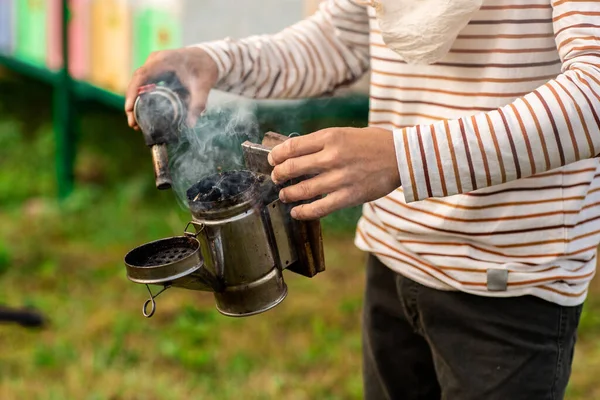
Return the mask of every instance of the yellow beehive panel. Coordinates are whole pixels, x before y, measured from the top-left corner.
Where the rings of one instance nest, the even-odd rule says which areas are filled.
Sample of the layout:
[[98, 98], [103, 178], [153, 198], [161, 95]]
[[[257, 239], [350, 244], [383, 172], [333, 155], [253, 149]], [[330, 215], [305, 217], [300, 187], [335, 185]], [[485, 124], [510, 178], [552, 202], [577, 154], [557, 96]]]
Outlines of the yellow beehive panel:
[[92, 57], [91, 76], [94, 83], [115, 92], [124, 92], [131, 75], [131, 8], [129, 0], [94, 0], [92, 4]]

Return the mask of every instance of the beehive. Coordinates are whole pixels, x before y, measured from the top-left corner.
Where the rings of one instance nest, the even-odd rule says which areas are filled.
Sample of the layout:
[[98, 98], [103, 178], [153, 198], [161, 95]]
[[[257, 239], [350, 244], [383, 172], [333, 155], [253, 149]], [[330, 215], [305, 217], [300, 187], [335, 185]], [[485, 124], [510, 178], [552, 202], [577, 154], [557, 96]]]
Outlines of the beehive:
[[14, 0], [0, 0], [0, 52], [5, 54], [9, 54], [13, 51], [14, 45]]
[[15, 52], [16, 56], [23, 60], [40, 65], [46, 65], [47, 44], [48, 0], [16, 0], [16, 20], [17, 24], [16, 31]]
[[133, 58], [134, 56], [133, 67], [137, 68], [144, 64], [150, 52], [181, 47], [181, 2], [177, 0], [144, 0], [137, 3], [134, 11]]
[[129, 0], [92, 0], [91, 65], [91, 80], [96, 84], [114, 92], [124, 92], [131, 76], [131, 9]]
[[84, 80], [90, 78], [90, 30], [91, 12], [90, 8], [91, 4], [91, 0], [70, 0], [69, 3], [70, 10], [69, 31], [69, 69], [72, 76], [77, 79]]
[[48, 34], [46, 35], [47, 41], [47, 65], [49, 69], [56, 70], [62, 66], [62, 0], [47, 0], [47, 24]]

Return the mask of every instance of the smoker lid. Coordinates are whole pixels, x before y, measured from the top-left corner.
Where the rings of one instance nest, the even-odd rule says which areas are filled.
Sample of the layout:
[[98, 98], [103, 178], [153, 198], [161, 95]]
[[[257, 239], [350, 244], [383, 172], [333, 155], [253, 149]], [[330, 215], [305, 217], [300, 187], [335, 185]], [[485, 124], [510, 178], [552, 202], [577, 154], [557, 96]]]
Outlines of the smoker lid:
[[199, 243], [196, 239], [185, 236], [178, 236], [150, 242], [135, 248], [128, 253], [125, 257], [125, 261], [128, 278], [132, 281], [138, 283], [152, 284], [168, 282], [190, 274], [199, 269], [203, 264]]

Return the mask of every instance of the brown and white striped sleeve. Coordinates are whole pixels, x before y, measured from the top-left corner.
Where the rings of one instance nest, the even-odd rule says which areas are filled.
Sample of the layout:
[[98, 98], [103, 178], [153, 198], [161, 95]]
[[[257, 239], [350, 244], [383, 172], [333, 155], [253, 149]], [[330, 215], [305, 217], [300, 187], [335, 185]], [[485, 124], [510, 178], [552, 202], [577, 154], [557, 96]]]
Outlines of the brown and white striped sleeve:
[[555, 40], [562, 63], [562, 72], [554, 79], [510, 104], [493, 111], [453, 120], [440, 121], [430, 125], [422, 125], [394, 131], [399, 169], [407, 202], [433, 197], [443, 197], [466, 192], [526, 177], [597, 155], [600, 151], [600, 7], [600, 1], [584, 1], [555, 0], [552, 5]]
[[219, 78], [216, 89], [255, 98], [296, 98], [317, 96], [329, 93], [339, 87], [356, 81], [367, 71], [369, 63], [369, 20], [366, 7], [352, 0], [327, 0], [322, 2], [317, 12], [310, 17], [276, 34], [255, 36], [239, 40], [228, 39], [205, 43], [198, 45], [208, 51], [219, 67]]

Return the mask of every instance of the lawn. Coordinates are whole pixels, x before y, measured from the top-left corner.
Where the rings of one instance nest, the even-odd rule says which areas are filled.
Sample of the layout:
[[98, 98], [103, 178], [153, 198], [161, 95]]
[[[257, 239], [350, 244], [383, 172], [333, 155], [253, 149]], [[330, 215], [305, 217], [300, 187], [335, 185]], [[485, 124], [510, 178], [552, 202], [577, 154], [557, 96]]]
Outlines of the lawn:
[[[141, 306], [147, 295], [145, 288], [127, 281], [121, 258], [130, 248], [154, 239], [181, 234], [190, 216], [178, 204], [171, 193], [154, 190], [149, 154], [138, 134], [126, 129], [124, 116], [104, 109], [91, 110], [84, 119], [77, 164], [78, 190], [62, 205], [55, 200], [53, 135], [50, 127], [49, 91], [34, 84], [12, 80], [0, 81], [0, 304], [11, 306], [32, 306], [42, 311], [51, 321], [45, 329], [29, 331], [16, 326], [0, 325], [0, 399], [152, 400], [160, 399], [361, 399], [360, 324], [365, 256], [352, 246], [352, 226], [357, 210], [336, 215], [324, 221], [327, 272], [311, 280], [285, 272], [290, 294], [280, 306], [262, 315], [241, 319], [226, 318], [216, 312], [211, 294], [177, 290], [168, 291], [157, 299], [158, 312], [151, 320], [141, 316]], [[600, 362], [600, 284], [595, 284], [584, 312], [568, 400], [600, 399], [600, 388], [596, 385]]]

